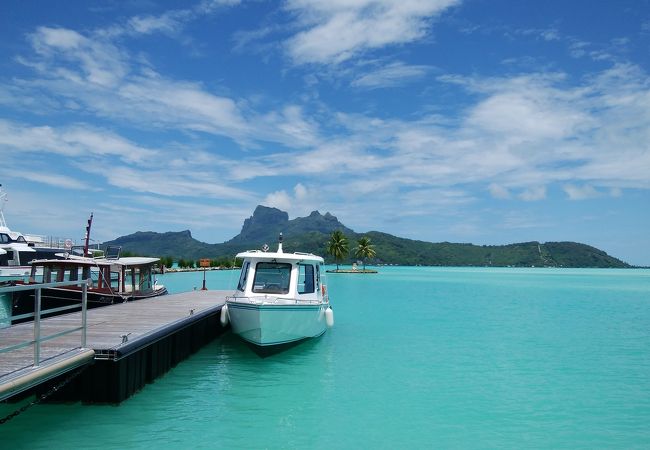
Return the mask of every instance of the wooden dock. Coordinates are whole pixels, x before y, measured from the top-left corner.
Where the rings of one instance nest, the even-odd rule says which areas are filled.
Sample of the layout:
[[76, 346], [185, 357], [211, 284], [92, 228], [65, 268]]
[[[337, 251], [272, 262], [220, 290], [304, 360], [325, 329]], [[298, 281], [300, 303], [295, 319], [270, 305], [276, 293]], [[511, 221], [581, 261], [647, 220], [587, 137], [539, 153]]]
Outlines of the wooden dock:
[[[88, 364], [82, 374], [58, 393], [56, 399], [95, 402], [119, 403], [187, 357], [223, 331], [219, 318], [220, 312], [230, 291], [197, 291], [168, 295], [87, 310], [86, 347], [80, 348], [82, 330], [56, 337], [41, 343], [39, 366], [33, 366], [34, 354], [32, 345], [0, 355], [0, 399], [7, 398], [27, 390], [44, 391], [71, 371]], [[82, 312], [77, 312], [40, 320], [40, 336], [56, 336], [64, 330], [81, 326]], [[8, 347], [34, 339], [34, 324], [30, 322], [0, 329], [0, 347]]]

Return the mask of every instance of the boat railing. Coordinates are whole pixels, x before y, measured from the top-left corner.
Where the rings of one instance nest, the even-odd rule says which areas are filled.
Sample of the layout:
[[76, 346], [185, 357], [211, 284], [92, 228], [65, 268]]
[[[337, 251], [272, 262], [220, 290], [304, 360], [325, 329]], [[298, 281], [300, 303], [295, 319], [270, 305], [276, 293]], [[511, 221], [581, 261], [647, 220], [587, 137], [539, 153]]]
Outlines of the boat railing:
[[38, 235], [32, 234], [24, 235], [27, 242], [32, 245], [45, 248], [64, 249], [72, 243], [74, 244], [74, 240], [52, 236]]
[[[33, 338], [4, 348], [0, 348], [0, 354], [12, 352], [26, 347], [33, 346], [33, 367], [37, 367], [41, 362], [41, 343], [69, 334], [81, 331], [80, 344], [81, 349], [86, 347], [87, 325], [87, 293], [88, 281], [76, 280], [78, 281], [68, 281], [48, 283], [40, 283], [36, 285], [18, 285], [0, 288], [0, 295], [14, 292], [35, 290], [35, 312], [12, 317], [10, 319], [16, 319], [33, 317]], [[43, 336], [41, 332], [41, 315], [78, 307], [77, 305], [41, 310], [41, 291], [45, 288], [54, 288], [75, 285], [81, 285], [82, 289], [81, 308], [81, 325], [60, 331], [51, 335]], [[62, 354], [70, 349], [61, 351]]]
[[303, 299], [292, 297], [280, 297], [268, 295], [260, 296], [236, 296], [227, 296], [225, 300], [240, 301], [248, 301], [249, 303], [258, 305], [271, 304], [275, 305], [280, 304], [292, 305], [299, 304], [306, 304], [317, 305], [323, 303], [323, 301], [319, 299]]

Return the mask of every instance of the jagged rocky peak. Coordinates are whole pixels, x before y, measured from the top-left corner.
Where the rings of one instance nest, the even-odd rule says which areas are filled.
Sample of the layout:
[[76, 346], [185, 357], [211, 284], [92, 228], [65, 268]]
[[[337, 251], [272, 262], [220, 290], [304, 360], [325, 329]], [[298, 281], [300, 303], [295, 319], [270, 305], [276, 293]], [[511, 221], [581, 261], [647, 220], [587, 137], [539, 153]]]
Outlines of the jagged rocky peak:
[[338, 221], [337, 217], [333, 215], [329, 212], [327, 212], [323, 215], [317, 210], [315, 210], [310, 213], [308, 217], [311, 218], [321, 218], [321, 217], [329, 221]]
[[184, 230], [173, 234], [176, 234], [182, 237], [192, 238], [192, 235], [190, 230]]
[[252, 216], [245, 220], [241, 230], [241, 235], [246, 234], [246, 232], [261, 225], [264, 226], [280, 224], [283, 224], [289, 221], [288, 213], [275, 208], [258, 205], [254, 211]]

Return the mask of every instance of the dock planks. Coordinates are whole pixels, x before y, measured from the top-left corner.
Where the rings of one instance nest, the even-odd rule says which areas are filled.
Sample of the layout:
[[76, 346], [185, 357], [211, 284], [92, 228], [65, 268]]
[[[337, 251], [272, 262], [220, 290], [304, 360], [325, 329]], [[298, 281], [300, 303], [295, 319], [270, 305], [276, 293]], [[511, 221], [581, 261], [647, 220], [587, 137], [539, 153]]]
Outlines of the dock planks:
[[[79, 365], [79, 354], [90, 349], [94, 350], [94, 359], [111, 359], [115, 360], [164, 338], [181, 328], [210, 315], [218, 314], [225, 302], [225, 298], [232, 291], [196, 291], [168, 295], [91, 309], [87, 311], [87, 337], [85, 349], [81, 349], [81, 331], [73, 332], [41, 343], [41, 367], [31, 367], [33, 363], [33, 345], [7, 353], [0, 354], [0, 391], [5, 383], [15, 383], [16, 378], [33, 376], [36, 371], [41, 370], [49, 364], [60, 364], [67, 359], [77, 365], [69, 368], [71, 369]], [[41, 320], [41, 337], [53, 335], [69, 329], [81, 326], [81, 311]], [[22, 323], [0, 330], [0, 347], [7, 347], [34, 339], [34, 323]], [[128, 340], [123, 342], [123, 335], [127, 335]]]

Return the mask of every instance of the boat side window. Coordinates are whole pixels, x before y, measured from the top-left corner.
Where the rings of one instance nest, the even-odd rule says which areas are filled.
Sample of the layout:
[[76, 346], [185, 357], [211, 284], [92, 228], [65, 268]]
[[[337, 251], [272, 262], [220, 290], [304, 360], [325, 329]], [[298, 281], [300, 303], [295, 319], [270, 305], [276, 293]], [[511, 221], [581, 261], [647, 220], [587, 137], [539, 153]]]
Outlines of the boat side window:
[[248, 275], [250, 264], [250, 262], [246, 261], [243, 266], [242, 269], [237, 289], [242, 292], [245, 291], [246, 283]]
[[288, 263], [260, 262], [256, 266], [255, 275], [253, 283], [253, 292], [258, 293], [281, 294], [286, 294], [289, 292], [290, 278], [292, 265]]
[[9, 236], [6, 234], [2, 233], [1, 235], [0, 233], [0, 243], [8, 243], [9, 241]]
[[43, 281], [46, 283], [54, 282], [63, 281], [62, 274], [63, 276], [63, 269], [57, 266], [45, 266], [43, 269]]
[[139, 290], [145, 292], [152, 291], [152, 283], [151, 268], [148, 266], [143, 266], [139, 268]]
[[304, 294], [311, 293], [315, 292], [314, 277], [314, 265], [300, 264], [298, 266], [299, 271], [298, 274], [298, 294]]

